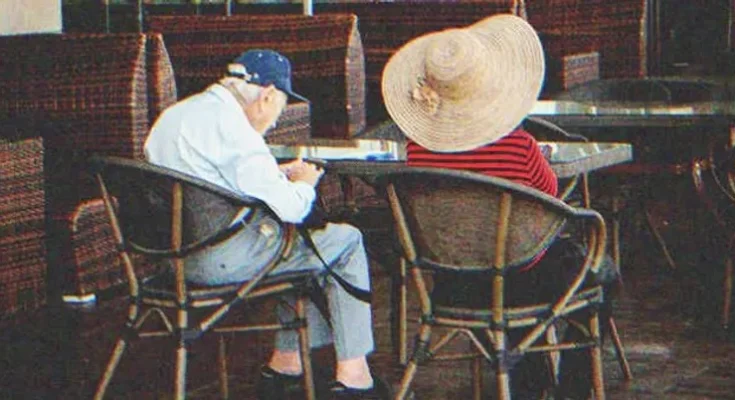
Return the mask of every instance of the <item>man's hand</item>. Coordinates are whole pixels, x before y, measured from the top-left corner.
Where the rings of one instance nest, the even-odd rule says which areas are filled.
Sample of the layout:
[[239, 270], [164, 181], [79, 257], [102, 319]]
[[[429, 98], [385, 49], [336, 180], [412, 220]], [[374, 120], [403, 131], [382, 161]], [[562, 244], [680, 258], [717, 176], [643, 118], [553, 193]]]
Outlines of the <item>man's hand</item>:
[[280, 165], [281, 169], [292, 182], [301, 181], [307, 183], [315, 187], [324, 173], [324, 170], [309, 162], [304, 162], [301, 158], [288, 163]]
[[286, 163], [279, 164], [279, 168], [284, 174], [288, 175], [288, 171], [293, 167], [301, 164], [304, 162], [302, 158], [298, 158]]

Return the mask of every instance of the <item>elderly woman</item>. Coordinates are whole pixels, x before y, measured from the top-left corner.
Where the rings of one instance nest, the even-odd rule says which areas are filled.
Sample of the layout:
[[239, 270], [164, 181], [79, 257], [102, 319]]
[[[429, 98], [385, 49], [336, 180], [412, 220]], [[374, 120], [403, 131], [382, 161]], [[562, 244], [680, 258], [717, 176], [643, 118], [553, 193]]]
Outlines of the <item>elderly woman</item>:
[[[526, 21], [513, 15], [497, 15], [482, 20], [468, 27], [431, 33], [412, 40], [393, 55], [384, 69], [382, 89], [387, 111], [407, 138], [408, 165], [467, 170], [515, 181], [555, 196], [557, 191], [557, 179], [534, 138], [520, 126], [539, 96], [544, 77], [544, 54], [538, 35]], [[549, 248], [541, 252], [527, 265], [507, 275], [507, 303], [513, 305], [556, 299], [568, 288], [570, 274], [563, 266], [585, 254], [579, 244], [563, 238], [558, 238]], [[447, 273], [436, 277], [432, 295], [435, 302], [454, 306], [475, 308], [487, 306], [490, 277], [466, 279]], [[544, 361], [537, 352], [523, 358], [511, 371], [511, 382], [514, 398], [540, 398], [551, 389], [551, 380]], [[591, 388], [586, 351], [564, 351], [562, 357], [562, 372], [557, 398], [587, 398]], [[609, 262], [603, 267], [609, 288], [615, 280], [614, 264]], [[569, 328], [567, 340], [580, 333], [576, 329]], [[609, 296], [604, 296], [608, 303], [602, 312], [610, 312]], [[509, 337], [511, 345], [519, 339], [514, 335]], [[589, 277], [588, 281], [599, 281], [598, 277]], [[601, 321], [609, 320], [602, 315]]]

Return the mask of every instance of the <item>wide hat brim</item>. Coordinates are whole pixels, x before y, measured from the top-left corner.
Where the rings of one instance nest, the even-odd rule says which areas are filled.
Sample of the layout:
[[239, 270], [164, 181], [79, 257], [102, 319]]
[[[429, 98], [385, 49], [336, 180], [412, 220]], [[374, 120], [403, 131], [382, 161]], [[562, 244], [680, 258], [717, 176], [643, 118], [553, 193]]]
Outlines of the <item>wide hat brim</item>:
[[[399, 49], [386, 64], [382, 79], [382, 92], [386, 108], [389, 114], [405, 135], [427, 149], [438, 152], [457, 152], [470, 150], [491, 143], [508, 134], [518, 126], [531, 110], [538, 98], [544, 79], [545, 68], [543, 48], [536, 32], [525, 20], [517, 16], [504, 14], [489, 17], [465, 28], [430, 33], [412, 40]], [[456, 35], [461, 32], [477, 48], [466, 51], [474, 63], [480, 63], [478, 70], [483, 71], [483, 79], [465, 83], [462, 96], [435, 96], [437, 106], [432, 108], [418, 102], [415, 96], [417, 83], [427, 79], [427, 49], [444, 35]]]

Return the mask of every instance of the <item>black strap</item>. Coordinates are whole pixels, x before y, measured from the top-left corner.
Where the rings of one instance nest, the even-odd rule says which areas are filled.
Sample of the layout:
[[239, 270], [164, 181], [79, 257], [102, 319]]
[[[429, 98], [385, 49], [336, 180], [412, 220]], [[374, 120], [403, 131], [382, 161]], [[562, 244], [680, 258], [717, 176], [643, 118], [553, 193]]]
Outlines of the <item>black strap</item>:
[[333, 270], [329, 264], [324, 260], [317, 248], [307, 227], [299, 226], [296, 228], [303, 238], [306, 244], [314, 253], [323, 264], [327, 273], [349, 294], [357, 299], [366, 303], [372, 303], [372, 295], [371, 291], [358, 288], [347, 281]]

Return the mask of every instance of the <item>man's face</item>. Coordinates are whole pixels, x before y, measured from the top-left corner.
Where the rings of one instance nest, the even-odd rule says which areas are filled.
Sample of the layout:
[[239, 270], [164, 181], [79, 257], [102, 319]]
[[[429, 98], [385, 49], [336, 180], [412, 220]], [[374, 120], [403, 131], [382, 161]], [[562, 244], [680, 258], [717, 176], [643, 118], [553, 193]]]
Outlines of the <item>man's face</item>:
[[285, 108], [287, 103], [288, 97], [285, 93], [279, 90], [275, 89], [272, 96], [266, 100], [263, 108], [267, 124], [266, 125], [267, 130], [274, 128], [276, 125], [277, 121]]

